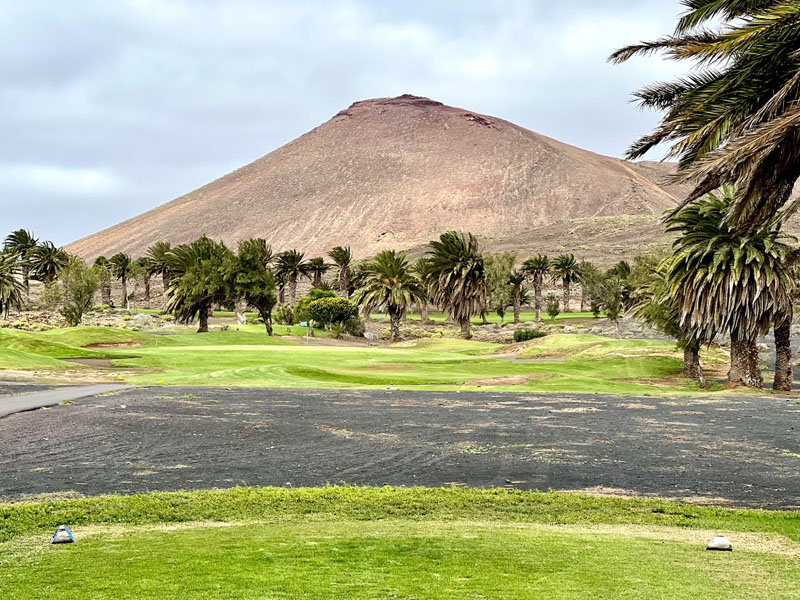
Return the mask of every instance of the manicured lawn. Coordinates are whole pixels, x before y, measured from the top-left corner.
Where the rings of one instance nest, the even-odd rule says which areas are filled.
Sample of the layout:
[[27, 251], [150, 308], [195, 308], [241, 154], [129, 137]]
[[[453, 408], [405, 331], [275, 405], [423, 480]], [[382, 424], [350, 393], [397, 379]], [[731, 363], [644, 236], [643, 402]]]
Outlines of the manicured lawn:
[[[553, 321], [545, 311], [542, 311], [541, 316], [544, 324], [564, 322], [564, 321], [579, 320], [581, 321], [595, 318], [591, 312], [577, 312], [560, 313]], [[431, 311], [429, 314], [429, 319], [438, 323], [443, 323], [447, 320], [445, 313], [438, 311]], [[521, 322], [535, 322], [535, 311], [521, 311], [520, 316]], [[492, 312], [487, 314], [487, 321], [491, 324], [496, 324], [501, 323], [500, 317], [496, 313]], [[372, 319], [378, 321], [388, 321], [388, 315], [375, 312], [371, 316]], [[513, 311], [510, 311], [505, 314], [504, 323], [513, 323]], [[409, 313], [407, 316], [410, 321], [419, 321], [421, 316], [417, 313]], [[484, 322], [479, 315], [471, 319], [472, 325], [480, 325]], [[605, 315], [601, 313], [598, 318], [603, 318]]]
[[109, 328], [76, 328], [37, 333], [0, 330], [0, 368], [45, 370], [57, 376], [59, 370], [82, 368], [59, 360], [66, 358], [112, 358], [114, 367], [126, 370], [125, 380], [137, 384], [253, 386], [312, 388], [396, 387], [441, 390], [545, 391], [638, 394], [696, 391], [695, 383], [680, 379], [682, 360], [673, 343], [642, 340], [618, 340], [586, 335], [553, 335], [533, 341], [518, 357], [544, 359], [539, 362], [517, 362], [490, 357], [504, 349], [501, 345], [454, 339], [429, 338], [385, 346], [346, 345], [342, 346], [319, 345], [264, 335], [257, 326], [246, 326], [240, 331], [218, 331], [197, 335], [183, 329], [173, 335], [148, 334]]
[[[631, 500], [550, 493], [460, 489], [332, 488], [307, 489], [242, 488], [225, 491], [154, 494], [0, 506], [0, 595], [5, 599], [65, 597], [96, 598], [476, 598], [618, 598], [665, 599], [724, 598], [789, 599], [800, 595], [800, 552], [798, 518], [792, 513], [705, 508], [653, 500]], [[48, 535], [61, 522], [70, 524], [79, 541], [76, 545], [48, 546]], [[725, 532], [735, 545], [734, 553], [712, 553], [703, 549], [716, 532]]]

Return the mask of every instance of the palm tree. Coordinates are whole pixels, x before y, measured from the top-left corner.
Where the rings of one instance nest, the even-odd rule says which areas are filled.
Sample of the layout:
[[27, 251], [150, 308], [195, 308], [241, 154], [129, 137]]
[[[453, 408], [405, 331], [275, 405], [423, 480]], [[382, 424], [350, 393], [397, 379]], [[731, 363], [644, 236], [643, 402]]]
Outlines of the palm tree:
[[0, 255], [0, 314], [2, 314], [4, 319], [8, 319], [9, 310], [12, 308], [21, 309], [24, 302], [25, 289], [23, 281], [19, 278], [18, 271], [17, 254], [10, 252], [2, 252]]
[[526, 278], [525, 274], [519, 270], [513, 269], [508, 280], [511, 287], [511, 293], [514, 315], [514, 324], [520, 324], [521, 299], [524, 292], [524, 285]]
[[648, 86], [635, 94], [642, 106], [667, 112], [656, 130], [636, 141], [626, 153], [630, 159], [640, 158], [662, 142], [671, 144], [669, 156], [679, 158], [679, 181], [692, 182], [694, 189], [676, 211], [726, 183], [737, 185], [736, 195], [724, 220], [737, 229], [753, 232], [772, 219], [789, 201], [794, 184], [800, 175], [800, 139], [797, 134], [797, 124], [800, 119], [800, 81], [798, 77], [797, 55], [800, 50], [800, 21], [797, 17], [798, 7], [796, 0], [682, 0], [689, 10], [681, 18], [674, 34], [655, 41], [628, 46], [614, 53], [609, 60], [619, 63], [636, 56], [662, 52], [670, 59], [691, 61], [691, 74], [675, 81]]
[[525, 274], [531, 279], [534, 290], [536, 321], [541, 323], [542, 297], [542, 290], [545, 278], [550, 274], [551, 267], [550, 262], [547, 256], [540, 254], [536, 256], [528, 259], [523, 264], [522, 269]]
[[168, 300], [166, 306], [167, 311], [175, 315], [177, 320], [187, 323], [197, 318], [199, 322], [198, 333], [208, 332], [208, 316], [213, 305], [228, 303], [231, 296], [231, 287], [227, 277], [227, 269], [233, 254], [222, 242], [216, 242], [204, 236], [190, 244], [180, 245], [170, 250], [166, 256], [168, 269], [171, 274], [170, 285], [167, 291]]
[[29, 290], [30, 263], [31, 255], [39, 243], [30, 231], [25, 229], [19, 229], [9, 234], [5, 239], [3, 249], [15, 255], [19, 261], [25, 295], [25, 301], [27, 301]]
[[726, 216], [736, 197], [733, 188], [724, 187], [722, 196], [709, 195], [706, 200], [685, 207], [668, 219], [668, 231], [679, 233], [666, 273], [670, 297], [676, 301], [680, 316], [680, 325], [696, 340], [711, 341], [718, 335], [728, 333], [731, 339], [731, 365], [728, 382], [753, 387], [762, 387], [756, 341], [758, 336], [764, 334], [791, 309], [791, 291], [794, 287], [793, 270], [796, 255], [787, 242], [794, 239], [780, 232], [779, 221], [775, 220], [745, 235], [726, 224]]
[[337, 246], [330, 251], [328, 255], [339, 269], [338, 275], [339, 289], [339, 295], [343, 297], [348, 297], [348, 291], [349, 287], [348, 276], [352, 262], [352, 256], [350, 247]]
[[120, 252], [111, 257], [110, 262], [112, 270], [112, 274], [121, 282], [124, 307], [128, 309], [128, 304], [127, 281], [131, 273], [133, 266], [130, 256], [124, 253]]
[[425, 292], [422, 283], [413, 271], [404, 252], [386, 250], [377, 254], [374, 260], [368, 263], [364, 280], [361, 287], [356, 292], [354, 298], [357, 303], [371, 308], [385, 307], [389, 315], [391, 324], [391, 340], [396, 341], [400, 339], [400, 322], [408, 307], [424, 298]]
[[150, 269], [153, 274], [161, 274], [162, 278], [163, 289], [165, 294], [170, 284], [170, 273], [167, 256], [171, 249], [170, 243], [166, 241], [159, 241], [150, 246], [146, 253], [147, 258], [150, 264]]
[[39, 281], [45, 283], [50, 283], [55, 280], [58, 276], [59, 271], [67, 265], [69, 261], [69, 256], [67, 252], [62, 249], [57, 247], [51, 242], [47, 241], [37, 246], [30, 254], [30, 271], [34, 278]]
[[576, 283], [580, 281], [580, 273], [579, 266], [573, 254], [564, 254], [556, 258], [553, 262], [551, 276], [551, 281], [554, 283], [561, 282], [563, 290], [563, 312], [569, 312], [570, 289], [572, 283]]
[[314, 257], [309, 260], [307, 269], [309, 274], [312, 276], [312, 286], [315, 288], [319, 288], [322, 282], [322, 278], [325, 273], [333, 267], [325, 262], [323, 257]]
[[277, 271], [282, 277], [285, 282], [289, 295], [289, 304], [293, 307], [296, 303], [296, 291], [298, 278], [302, 276], [307, 276], [309, 272], [309, 266], [307, 261], [304, 261], [304, 254], [294, 249], [282, 252], [277, 257]]
[[152, 272], [149, 259], [148, 258], [143, 256], [137, 259], [134, 263], [136, 269], [142, 278], [144, 286], [144, 296], [145, 308], [149, 309], [151, 301], [151, 282]]
[[102, 304], [109, 306], [111, 303], [111, 265], [107, 258], [103, 256], [99, 256], [95, 260], [93, 264], [99, 271], [102, 275], [101, 285], [100, 287]]
[[432, 300], [440, 304], [460, 325], [462, 338], [471, 339], [471, 317], [478, 314], [484, 305], [486, 296], [486, 287], [483, 258], [476, 239], [471, 233], [465, 234], [454, 231], [450, 231], [441, 235], [439, 240], [431, 242], [430, 262], [430, 295]]

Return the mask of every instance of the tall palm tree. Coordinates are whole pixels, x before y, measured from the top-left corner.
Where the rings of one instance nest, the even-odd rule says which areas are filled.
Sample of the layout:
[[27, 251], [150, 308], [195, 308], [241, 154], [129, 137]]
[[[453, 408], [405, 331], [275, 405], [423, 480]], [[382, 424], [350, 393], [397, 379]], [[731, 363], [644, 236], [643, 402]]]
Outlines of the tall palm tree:
[[231, 294], [230, 283], [227, 278], [227, 267], [233, 254], [222, 242], [216, 242], [204, 236], [190, 244], [180, 245], [170, 250], [166, 255], [168, 268], [171, 274], [170, 285], [167, 291], [168, 300], [165, 308], [180, 321], [187, 323], [197, 318], [199, 323], [197, 333], [208, 332], [208, 318], [210, 310], [214, 304], [224, 304], [229, 302]]
[[93, 264], [99, 271], [102, 277], [100, 287], [102, 304], [109, 306], [111, 303], [111, 264], [105, 256], [100, 256], [95, 259]]
[[353, 256], [349, 247], [337, 246], [331, 250], [328, 254], [338, 268], [339, 295], [343, 297], [348, 297], [349, 284], [348, 279], [348, 274], [352, 265]]
[[484, 260], [475, 237], [471, 233], [465, 234], [453, 230], [441, 235], [439, 240], [431, 241], [431, 251], [427, 254], [431, 257], [430, 270], [430, 295], [432, 300], [440, 304], [460, 325], [462, 338], [471, 339], [471, 317], [478, 314], [484, 305], [486, 297], [486, 287], [484, 265]]
[[308, 262], [308, 272], [312, 277], [312, 286], [315, 288], [319, 288], [322, 283], [322, 276], [333, 267], [325, 262], [323, 257], [313, 257]]
[[308, 262], [304, 260], [304, 254], [293, 249], [279, 253], [277, 256], [277, 272], [282, 275], [285, 282], [289, 297], [289, 304], [293, 307], [296, 303], [296, 292], [298, 279], [302, 276], [307, 276], [309, 272], [309, 267]]
[[735, 199], [735, 190], [725, 186], [722, 197], [710, 195], [703, 201], [685, 207], [668, 219], [668, 231], [679, 233], [666, 273], [670, 297], [676, 301], [680, 316], [680, 324], [694, 339], [708, 341], [721, 334], [729, 334], [731, 338], [731, 365], [728, 382], [753, 387], [762, 387], [756, 343], [757, 337], [766, 333], [779, 316], [787, 314], [791, 305], [791, 293], [794, 288], [793, 267], [797, 257], [788, 243], [794, 239], [780, 232], [777, 219], [745, 235], [726, 224], [726, 216]]
[[757, 230], [789, 202], [794, 184], [800, 176], [800, 81], [797, 56], [800, 51], [800, 25], [798, 0], [681, 0], [689, 10], [682, 16], [673, 35], [623, 48], [612, 54], [610, 60], [619, 64], [635, 56], [663, 52], [669, 59], [691, 61], [690, 74], [675, 81], [648, 86], [635, 94], [642, 106], [666, 112], [655, 132], [638, 139], [627, 152], [629, 158], [639, 158], [661, 143], [671, 144], [669, 156], [679, 158], [679, 180], [693, 183], [694, 189], [677, 210], [725, 184], [736, 184], [738, 188], [725, 222], [744, 231]]
[[127, 282], [133, 267], [133, 263], [129, 255], [120, 252], [111, 257], [110, 262], [112, 269], [112, 273], [121, 283], [122, 288], [123, 304], [125, 308], [128, 308], [128, 303]]
[[5, 250], [14, 254], [19, 262], [25, 294], [25, 300], [26, 302], [29, 294], [29, 280], [31, 268], [30, 264], [31, 256], [39, 243], [30, 231], [25, 229], [19, 229], [12, 232], [5, 238], [4, 245]]
[[170, 284], [170, 274], [168, 257], [167, 256], [171, 249], [171, 243], [163, 240], [155, 243], [147, 249], [146, 256], [150, 264], [150, 269], [153, 274], [161, 274], [162, 278], [163, 289], [165, 294]]
[[44, 283], [49, 283], [55, 280], [58, 276], [59, 271], [69, 263], [69, 254], [61, 248], [57, 247], [51, 242], [47, 241], [37, 246], [30, 254], [30, 272], [35, 279]]
[[551, 265], [547, 256], [540, 254], [536, 256], [528, 259], [523, 264], [522, 269], [525, 274], [531, 279], [534, 290], [535, 312], [536, 322], [541, 322], [542, 298], [542, 290], [545, 278], [550, 275]]
[[8, 319], [9, 309], [14, 308], [18, 310], [22, 308], [24, 301], [25, 289], [24, 284], [18, 273], [19, 266], [17, 260], [17, 254], [7, 251], [0, 253], [0, 314], [2, 314], [4, 319]]
[[151, 305], [151, 279], [153, 272], [152, 273], [150, 262], [147, 257], [143, 256], [137, 259], [134, 264], [138, 273], [141, 277], [144, 285], [144, 298], [145, 308], [149, 309]]
[[561, 282], [563, 291], [563, 298], [562, 302], [563, 308], [563, 312], [569, 312], [569, 305], [571, 285], [580, 281], [580, 271], [579, 266], [573, 254], [566, 254], [558, 256], [553, 262], [551, 273], [551, 282], [556, 283]]
[[365, 277], [361, 287], [356, 292], [354, 298], [357, 303], [371, 308], [385, 307], [389, 315], [391, 324], [391, 341], [396, 341], [400, 339], [400, 322], [408, 307], [424, 298], [425, 292], [421, 282], [412, 269], [405, 253], [392, 250], [386, 250], [377, 254], [374, 260], [367, 264]]
[[524, 291], [524, 285], [526, 278], [525, 274], [521, 271], [514, 269], [511, 273], [508, 280], [511, 287], [511, 296], [514, 314], [514, 324], [520, 324], [521, 301]]

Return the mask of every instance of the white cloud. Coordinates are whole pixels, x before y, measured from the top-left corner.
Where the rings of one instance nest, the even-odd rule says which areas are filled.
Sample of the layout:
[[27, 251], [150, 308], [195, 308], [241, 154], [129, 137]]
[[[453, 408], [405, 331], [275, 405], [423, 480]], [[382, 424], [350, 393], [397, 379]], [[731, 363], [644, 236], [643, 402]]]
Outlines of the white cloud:
[[122, 182], [107, 169], [66, 168], [57, 166], [35, 165], [0, 165], [0, 188], [8, 191], [46, 193], [76, 197], [93, 197], [104, 196], [118, 192], [122, 186]]

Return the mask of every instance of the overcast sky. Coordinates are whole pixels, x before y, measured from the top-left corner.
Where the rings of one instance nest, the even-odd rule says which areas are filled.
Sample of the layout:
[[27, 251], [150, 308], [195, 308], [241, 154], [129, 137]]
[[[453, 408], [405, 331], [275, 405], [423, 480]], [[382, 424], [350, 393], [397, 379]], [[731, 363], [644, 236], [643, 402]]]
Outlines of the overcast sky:
[[618, 46], [671, 32], [681, 8], [677, 0], [570, 0], [564, 3], [541, 0], [354, 0], [350, 1], [184, 0], [0, 0], [0, 235], [21, 226], [41, 237], [65, 244], [175, 198], [269, 152], [323, 122], [356, 100], [411, 93], [508, 120], [563, 141], [607, 155], [621, 156], [628, 144], [655, 125], [658, 115], [641, 112], [629, 102], [631, 92], [646, 83], [669, 78], [680, 71], [657, 57], [612, 67], [605, 60]]

